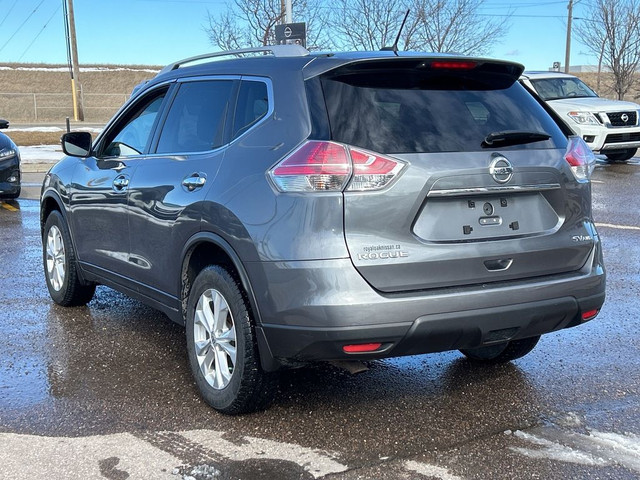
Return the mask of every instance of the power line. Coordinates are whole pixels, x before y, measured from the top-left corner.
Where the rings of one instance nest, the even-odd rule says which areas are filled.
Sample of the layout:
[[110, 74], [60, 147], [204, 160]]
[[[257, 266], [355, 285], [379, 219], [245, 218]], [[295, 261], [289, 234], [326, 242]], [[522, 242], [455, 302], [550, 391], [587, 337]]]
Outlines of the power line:
[[527, 8], [531, 8], [543, 6], [552, 5], [566, 4], [566, 0], [554, 0], [556, 1], [541, 2], [533, 3], [516, 3], [518, 4], [510, 3], [493, 3], [483, 4], [479, 9], [502, 9], [507, 8], [514, 9]]
[[133, 0], [138, 2], [157, 3], [167, 3], [188, 4], [224, 4], [227, 2], [224, 0]]
[[73, 79], [74, 77], [72, 64], [72, 60], [70, 42], [70, 36], [68, 18], [67, 0], [62, 0], [63, 10], [64, 23], [65, 37], [67, 58], [67, 62], [71, 78]]
[[24, 56], [46, 28], [55, 15], [56, 15], [61, 8], [59, 4], [58, 7], [57, 7], [49, 18], [41, 29], [26, 48], [23, 52], [21, 56], [19, 57], [18, 62], [20, 62]]
[[7, 13], [0, 24], [0, 28], [2, 26], [18, 2], [18, 0], [15, 0], [11, 7], [9, 9]]
[[484, 14], [478, 13], [477, 16], [488, 17], [505, 17], [512, 18], [510, 17], [523, 18], [559, 18], [564, 19], [565, 17], [561, 15], [545, 15], [523, 14]]
[[27, 17], [13, 34], [5, 43], [1, 48], [0, 46], [0, 52], [4, 49], [15, 36], [22, 28], [27, 22], [37, 11], [45, 0], [41, 0], [35, 8]]

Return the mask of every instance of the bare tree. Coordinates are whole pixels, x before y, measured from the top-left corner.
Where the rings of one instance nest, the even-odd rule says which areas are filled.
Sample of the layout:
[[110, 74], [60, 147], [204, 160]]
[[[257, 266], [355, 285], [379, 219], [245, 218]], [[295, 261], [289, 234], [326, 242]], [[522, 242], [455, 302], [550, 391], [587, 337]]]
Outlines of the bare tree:
[[635, 73], [640, 63], [640, 0], [595, 0], [583, 21], [576, 26], [575, 31], [580, 40], [595, 54], [599, 56], [600, 62], [610, 69], [614, 78], [613, 88], [618, 98], [622, 100], [633, 84], [635, 79]]
[[334, 12], [339, 16], [332, 22], [340, 40], [339, 45], [353, 49], [375, 50], [393, 43], [398, 32], [406, 10], [410, 9], [410, 15], [401, 35], [400, 48], [406, 50], [421, 50], [467, 54], [485, 54], [503, 36], [507, 28], [508, 16], [489, 18], [480, 15], [479, 10], [486, 0], [336, 0]]
[[215, 16], [208, 12], [208, 25], [205, 29], [212, 44], [224, 50], [241, 48], [251, 46], [266, 45], [273, 42], [275, 35], [275, 25], [282, 21], [283, 14], [279, 0], [233, 0], [221, 14]]
[[407, 0], [336, 0], [333, 6], [334, 18], [332, 22], [337, 39], [336, 43], [345, 50], [369, 50], [374, 51], [393, 44], [408, 6]]
[[[275, 26], [283, 22], [284, 18], [283, 3], [279, 0], [233, 0], [226, 4], [226, 9], [221, 13], [215, 15], [209, 12], [207, 22], [204, 28], [212, 44], [223, 50], [275, 44]], [[323, 49], [327, 43], [324, 34], [326, 27], [326, 20], [318, 0], [293, 0], [293, 17], [303, 19], [307, 24], [307, 45]]]
[[502, 17], [487, 17], [479, 15], [479, 10], [486, 0], [413, 0], [411, 8], [416, 20], [415, 33], [412, 44], [429, 51], [455, 53], [470, 55], [482, 55], [490, 51], [493, 45], [505, 34], [508, 27], [509, 15]]
[[[324, 0], [293, 0], [294, 18], [307, 22], [307, 45], [316, 49], [336, 47], [349, 50], [376, 50], [394, 44], [407, 8], [411, 13], [401, 35], [400, 50], [422, 50], [468, 54], [483, 54], [489, 51], [495, 42], [505, 33], [508, 17], [490, 18], [480, 16], [478, 11], [486, 0], [334, 0], [330, 5]], [[280, 0], [229, 0], [226, 11], [215, 16], [210, 14], [205, 28], [213, 45], [225, 50], [250, 46], [271, 44], [275, 42], [275, 26], [282, 21], [283, 14]]]

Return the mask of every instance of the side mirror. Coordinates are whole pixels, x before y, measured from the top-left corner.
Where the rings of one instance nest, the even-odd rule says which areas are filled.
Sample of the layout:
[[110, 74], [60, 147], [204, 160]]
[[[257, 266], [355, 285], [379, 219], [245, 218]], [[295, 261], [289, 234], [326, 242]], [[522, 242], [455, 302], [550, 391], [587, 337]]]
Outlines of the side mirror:
[[66, 155], [84, 158], [91, 156], [92, 142], [92, 138], [91, 133], [79, 131], [81, 132], [74, 132], [66, 133], [62, 136], [61, 141], [63, 151]]
[[9, 121], [4, 119], [0, 119], [0, 129], [5, 129], [9, 128]]

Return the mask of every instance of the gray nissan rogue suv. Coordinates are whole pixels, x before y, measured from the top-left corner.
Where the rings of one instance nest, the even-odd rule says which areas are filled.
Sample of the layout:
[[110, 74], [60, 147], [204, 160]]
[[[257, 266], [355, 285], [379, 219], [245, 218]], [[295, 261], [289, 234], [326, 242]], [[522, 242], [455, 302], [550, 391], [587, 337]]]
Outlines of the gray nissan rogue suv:
[[108, 285], [156, 308], [186, 327], [187, 356], [202, 397], [223, 413], [242, 413], [266, 407], [274, 396], [277, 370], [325, 360], [364, 360], [458, 349], [471, 360], [490, 363], [510, 361], [531, 352], [541, 334], [581, 324], [597, 316], [605, 298], [605, 275], [599, 237], [592, 219], [590, 176], [595, 162], [592, 152], [517, 81], [524, 67], [510, 62], [422, 53], [389, 52], [312, 54], [298, 46], [279, 46], [194, 57], [168, 66], [134, 93], [94, 142], [87, 132], [72, 132], [62, 137], [66, 157], [47, 173], [42, 189], [41, 216], [45, 278], [52, 299], [63, 306], [89, 303], [98, 284]]

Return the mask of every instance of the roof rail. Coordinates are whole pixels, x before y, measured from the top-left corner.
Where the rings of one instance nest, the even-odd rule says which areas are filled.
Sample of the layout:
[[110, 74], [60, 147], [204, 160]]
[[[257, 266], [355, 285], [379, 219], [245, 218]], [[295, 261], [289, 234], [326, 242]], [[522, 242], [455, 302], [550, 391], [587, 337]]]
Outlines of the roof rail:
[[258, 53], [262, 53], [266, 55], [271, 55], [275, 57], [301, 57], [309, 55], [309, 51], [299, 45], [273, 45], [267, 46], [241, 49], [209, 53], [187, 58], [168, 65], [161, 70], [158, 75], [177, 69], [186, 64], [192, 63], [197, 61], [222, 57], [241, 57], [245, 54]]

